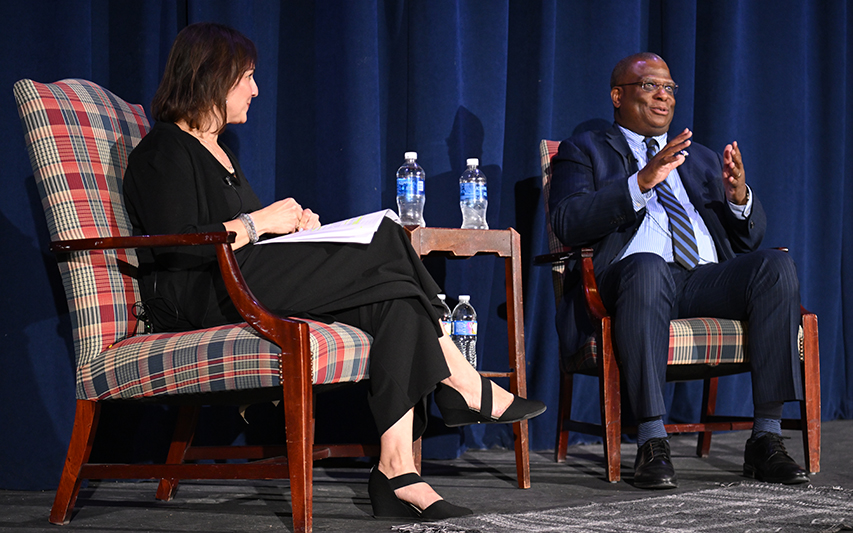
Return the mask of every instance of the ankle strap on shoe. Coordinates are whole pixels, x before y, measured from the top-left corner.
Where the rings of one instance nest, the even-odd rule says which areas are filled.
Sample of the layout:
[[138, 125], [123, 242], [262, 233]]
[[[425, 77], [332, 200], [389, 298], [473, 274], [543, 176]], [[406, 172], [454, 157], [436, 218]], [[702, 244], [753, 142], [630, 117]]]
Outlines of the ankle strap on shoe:
[[416, 473], [407, 473], [396, 477], [389, 479], [389, 483], [393, 491], [404, 487], [418, 483], [424, 482], [420, 475]]
[[492, 394], [491, 381], [483, 376], [481, 376], [481, 399], [479, 413], [480, 411], [481, 416], [494, 420], [498, 419], [492, 415]]

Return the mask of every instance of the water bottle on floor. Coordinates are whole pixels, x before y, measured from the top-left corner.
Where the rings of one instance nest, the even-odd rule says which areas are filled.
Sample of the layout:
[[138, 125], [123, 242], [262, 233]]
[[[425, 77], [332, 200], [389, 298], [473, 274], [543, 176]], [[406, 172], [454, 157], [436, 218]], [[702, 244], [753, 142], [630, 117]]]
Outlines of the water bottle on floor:
[[443, 310], [440, 317], [440, 323], [441, 327], [445, 334], [452, 337], [452, 312], [446, 302], [446, 294], [437, 294], [437, 296], [440, 300], [443, 307]]
[[458, 303], [452, 313], [452, 324], [453, 334], [451, 338], [463, 355], [475, 369], [477, 365], [476, 343], [477, 329], [477, 315], [470, 303], [470, 295], [460, 295]]
[[460, 179], [460, 204], [463, 220], [461, 229], [489, 229], [486, 219], [486, 214], [488, 203], [486, 177], [478, 167], [480, 161], [476, 158], [471, 158], [467, 160], [467, 167]]
[[425, 172], [417, 163], [417, 152], [406, 152], [404, 156], [405, 162], [398, 170], [396, 175], [397, 185], [397, 195], [398, 213], [403, 226], [425, 226], [423, 211], [425, 202], [424, 187]]

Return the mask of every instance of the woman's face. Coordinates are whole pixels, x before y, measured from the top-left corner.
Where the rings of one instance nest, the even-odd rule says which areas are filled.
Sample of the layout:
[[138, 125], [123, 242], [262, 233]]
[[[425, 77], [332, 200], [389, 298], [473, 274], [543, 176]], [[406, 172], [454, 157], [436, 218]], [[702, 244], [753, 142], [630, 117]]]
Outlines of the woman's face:
[[226, 112], [227, 116], [226, 121], [229, 124], [239, 124], [247, 122], [247, 114], [252, 98], [258, 96], [258, 88], [254, 80], [254, 68], [249, 68], [241, 77], [237, 82], [229, 91], [226, 97]]

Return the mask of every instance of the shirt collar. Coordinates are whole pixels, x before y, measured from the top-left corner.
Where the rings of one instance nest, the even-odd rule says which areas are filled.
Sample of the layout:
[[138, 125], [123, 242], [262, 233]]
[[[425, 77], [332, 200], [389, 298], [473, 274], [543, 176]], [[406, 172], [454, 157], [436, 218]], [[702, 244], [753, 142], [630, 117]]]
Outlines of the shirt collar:
[[[618, 124], [617, 125], [618, 127], [623, 134], [635, 158], [638, 162], [642, 162], [641, 166], [644, 166], [646, 162], [646, 146], [644, 142], [645, 136], [632, 131]], [[658, 149], [662, 148], [666, 145], [667, 139], [667, 134], [666, 132], [658, 136], [652, 137], [658, 142]]]
[[[630, 144], [642, 145], [644, 140], [646, 137], [630, 130], [618, 124], [617, 125], [618, 127], [626, 137]], [[663, 148], [666, 145], [668, 133], [666, 132], [658, 136], [652, 137], [657, 141], [659, 148]]]

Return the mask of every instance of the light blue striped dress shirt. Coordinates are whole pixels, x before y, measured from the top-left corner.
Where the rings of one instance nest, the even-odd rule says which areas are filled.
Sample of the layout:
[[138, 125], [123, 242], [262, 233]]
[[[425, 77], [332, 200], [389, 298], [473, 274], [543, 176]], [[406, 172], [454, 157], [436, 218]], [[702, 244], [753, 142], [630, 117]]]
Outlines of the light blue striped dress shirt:
[[[654, 253], [662, 257], [668, 262], [673, 262], [672, 238], [668, 218], [663, 206], [658, 201], [655, 189], [641, 193], [636, 173], [627, 178], [635, 212], [646, 209], [646, 214], [634, 237], [616, 257], [614, 262], [635, 253], [644, 252]], [[690, 201], [676, 168], [666, 179], [676, 197], [684, 207], [691, 221], [697, 242], [700, 259], [699, 264], [714, 263], [718, 261], [715, 246], [706, 225]], [[647, 164], [646, 155], [646, 147], [643, 136], [619, 126], [625, 137], [641, 169]], [[742, 219], [747, 218], [751, 210], [752, 202], [752, 195], [750, 190], [748, 204], [741, 206], [727, 202], [735, 215]], [[667, 133], [654, 137], [661, 149], [667, 142]]]

